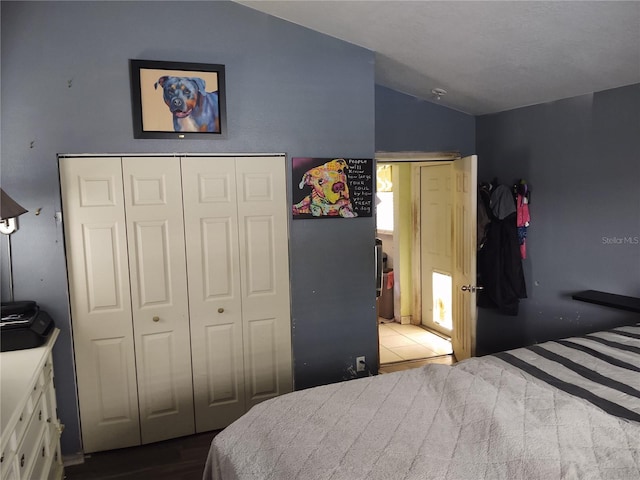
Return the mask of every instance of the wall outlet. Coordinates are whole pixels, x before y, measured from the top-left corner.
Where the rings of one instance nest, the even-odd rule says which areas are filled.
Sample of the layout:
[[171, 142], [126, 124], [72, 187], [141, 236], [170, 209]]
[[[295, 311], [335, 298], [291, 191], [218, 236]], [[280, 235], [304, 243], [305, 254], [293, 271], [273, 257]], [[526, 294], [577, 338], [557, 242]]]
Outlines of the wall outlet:
[[356, 371], [359, 372], [364, 372], [365, 370], [366, 365], [365, 360], [365, 356], [358, 356], [360, 357], [356, 357]]

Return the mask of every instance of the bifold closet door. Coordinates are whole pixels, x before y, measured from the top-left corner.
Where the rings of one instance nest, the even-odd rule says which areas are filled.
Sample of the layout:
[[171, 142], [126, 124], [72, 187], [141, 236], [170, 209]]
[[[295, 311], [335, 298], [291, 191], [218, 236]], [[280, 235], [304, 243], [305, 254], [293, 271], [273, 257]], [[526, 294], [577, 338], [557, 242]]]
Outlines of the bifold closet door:
[[194, 420], [190, 340], [183, 216], [182, 211], [182, 193], [180, 163], [173, 157], [125, 157], [123, 161], [123, 173], [131, 287], [133, 328], [134, 335], [142, 444], [195, 433]]
[[240, 261], [243, 316], [243, 336], [245, 368], [246, 410], [260, 402], [292, 391], [292, 363], [289, 265], [288, 244], [288, 219], [290, 214], [286, 199], [286, 178], [284, 157], [243, 157], [237, 159], [236, 168]]
[[196, 426], [198, 432], [225, 427], [254, 404], [292, 390], [288, 250], [285, 157], [184, 157], [182, 161], [185, 222], [190, 304]]
[[83, 158], [60, 158], [60, 176], [64, 214], [64, 222], [76, 371], [84, 451], [89, 452], [140, 445], [140, 437], [132, 319], [128, 266], [124, 201], [120, 158]]
[[290, 320], [287, 189], [285, 156], [247, 157], [132, 157], [60, 158], [60, 168], [76, 364], [84, 449], [86, 453], [137, 445], [225, 427], [256, 403], [292, 391], [291, 324]]
[[214, 158], [182, 158], [185, 231], [189, 285], [189, 292], [196, 428], [198, 432], [223, 428], [245, 413], [244, 366], [242, 336], [242, 312], [239, 259], [235, 173], [235, 159], [230, 157]]

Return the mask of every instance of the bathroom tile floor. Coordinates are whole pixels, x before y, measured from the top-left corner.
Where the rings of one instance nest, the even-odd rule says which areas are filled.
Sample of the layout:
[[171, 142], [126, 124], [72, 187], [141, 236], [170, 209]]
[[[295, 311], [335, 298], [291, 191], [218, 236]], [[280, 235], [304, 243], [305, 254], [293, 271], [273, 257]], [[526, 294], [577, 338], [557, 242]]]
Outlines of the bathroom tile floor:
[[452, 354], [451, 342], [417, 325], [402, 325], [401, 323], [385, 321], [384, 320], [378, 323], [380, 346], [380, 364], [383, 365], [443, 356]]

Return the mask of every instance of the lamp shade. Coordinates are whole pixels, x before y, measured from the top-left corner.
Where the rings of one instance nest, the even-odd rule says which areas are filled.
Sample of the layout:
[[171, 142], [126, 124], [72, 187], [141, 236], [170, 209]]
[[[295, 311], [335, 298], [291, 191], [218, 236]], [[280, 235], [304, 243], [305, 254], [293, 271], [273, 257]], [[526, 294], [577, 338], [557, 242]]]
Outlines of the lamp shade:
[[0, 219], [5, 220], [5, 219], [14, 218], [27, 212], [28, 211], [16, 202], [2, 189], [0, 189], [1, 194], [0, 203]]

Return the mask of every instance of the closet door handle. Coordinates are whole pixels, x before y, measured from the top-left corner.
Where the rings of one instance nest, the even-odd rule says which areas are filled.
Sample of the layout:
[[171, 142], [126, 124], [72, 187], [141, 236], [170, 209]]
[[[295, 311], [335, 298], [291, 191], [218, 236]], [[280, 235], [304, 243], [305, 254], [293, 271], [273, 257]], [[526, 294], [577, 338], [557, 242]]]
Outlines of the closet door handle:
[[155, 316], [151, 319], [155, 322], [159, 322], [159, 320], [160, 320], [158, 316]]
[[220, 307], [219, 309], [218, 307], [218, 313], [222, 313], [224, 312], [224, 308]]

